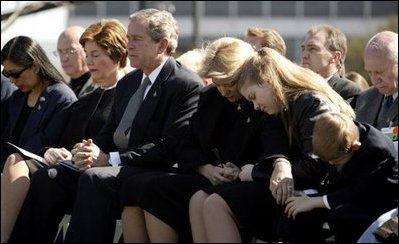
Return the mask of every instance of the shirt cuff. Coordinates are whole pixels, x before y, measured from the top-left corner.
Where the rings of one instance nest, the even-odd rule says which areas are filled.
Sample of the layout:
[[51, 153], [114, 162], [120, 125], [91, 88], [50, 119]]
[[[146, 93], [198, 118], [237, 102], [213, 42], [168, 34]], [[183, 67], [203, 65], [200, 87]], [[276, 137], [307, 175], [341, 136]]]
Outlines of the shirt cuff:
[[325, 206], [329, 209], [331, 209], [331, 208], [328, 202], [327, 195], [324, 195], [322, 199], [323, 199], [323, 202]]
[[118, 167], [121, 163], [119, 152], [115, 151], [117, 152], [112, 152], [108, 153], [110, 154], [109, 162], [112, 166], [113, 167]]
[[303, 190], [304, 194], [308, 196], [310, 195], [314, 195], [318, 193], [319, 192], [315, 189], [305, 189], [307, 190]]

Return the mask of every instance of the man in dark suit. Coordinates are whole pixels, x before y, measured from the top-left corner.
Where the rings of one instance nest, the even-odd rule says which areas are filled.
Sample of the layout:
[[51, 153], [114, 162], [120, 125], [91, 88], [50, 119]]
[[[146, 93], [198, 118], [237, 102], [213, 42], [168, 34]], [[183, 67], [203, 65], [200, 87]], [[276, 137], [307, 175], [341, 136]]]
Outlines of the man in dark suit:
[[304, 41], [301, 45], [302, 55], [302, 66], [310, 69], [325, 78], [329, 85], [349, 103], [350, 103], [353, 108], [355, 105], [357, 95], [361, 92], [360, 86], [352, 82], [344, 77], [345, 71], [344, 63], [345, 61], [347, 49], [347, 43], [345, 34], [335, 27], [328, 25], [318, 25], [313, 27], [308, 31]]
[[[58, 209], [56, 202], [51, 205], [53, 209], [41, 209], [35, 212], [35, 222], [31, 224], [30, 234], [34, 240], [44, 242], [51, 242], [55, 235], [59, 222], [66, 211], [71, 211], [73, 205], [72, 215], [65, 242], [112, 242], [116, 219], [120, 214], [118, 194], [122, 181], [139, 173], [159, 169], [168, 169], [175, 163], [173, 151], [188, 127], [188, 121], [197, 108], [197, 104], [202, 81], [200, 77], [182, 66], [170, 55], [177, 49], [178, 30], [176, 22], [170, 13], [153, 9], [143, 9], [131, 15], [128, 30], [128, 52], [130, 64], [137, 69], [128, 74], [118, 82], [113, 106], [107, 122], [98, 136], [93, 139], [89, 138], [75, 145], [72, 151], [74, 165], [84, 173], [80, 174], [71, 171], [66, 173], [75, 177], [75, 181], [65, 180], [64, 187], [54, 184], [50, 184], [52, 178], [60, 182], [64, 178], [60, 171], [54, 173], [49, 171], [49, 179], [41, 179], [43, 182], [31, 182], [46, 191], [56, 195], [52, 200], [64, 203], [69, 202], [70, 209]], [[142, 101], [135, 116], [129, 116], [135, 110], [133, 105], [139, 91], [143, 91]], [[46, 202], [39, 195], [36, 190], [36, 202]], [[121, 130], [126, 123], [130, 126]], [[143, 86], [147, 81], [149, 85]], [[31, 205], [36, 205], [34, 200]]]
[[398, 126], [398, 41], [398, 34], [390, 31], [385, 31], [378, 33], [370, 39], [365, 48], [364, 55], [364, 63], [365, 69], [369, 74], [373, 86], [360, 94], [357, 100], [355, 111], [356, 111], [357, 120], [359, 121], [368, 123], [379, 129], [386, 127]]

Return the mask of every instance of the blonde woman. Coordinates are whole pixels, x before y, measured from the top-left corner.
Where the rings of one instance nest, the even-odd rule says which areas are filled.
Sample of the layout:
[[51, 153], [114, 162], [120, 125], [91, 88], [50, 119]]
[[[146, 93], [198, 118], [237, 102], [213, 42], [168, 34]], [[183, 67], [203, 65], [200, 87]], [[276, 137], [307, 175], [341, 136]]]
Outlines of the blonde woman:
[[[341, 112], [353, 118], [355, 113], [350, 106], [318, 75], [291, 62], [275, 50], [266, 47], [261, 49], [245, 61], [241, 67], [235, 71], [234, 80], [238, 82], [238, 89], [245, 98], [253, 103], [255, 109], [260, 110], [268, 114], [280, 117], [287, 133], [290, 152], [288, 160], [278, 160], [279, 164], [268, 164], [262, 162], [253, 166], [242, 167], [239, 177], [243, 183], [236, 184], [227, 191], [214, 194], [208, 190], [209, 197], [205, 201], [202, 211], [204, 221], [203, 225], [205, 240], [209, 242], [242, 242], [244, 233], [269, 241], [276, 241], [281, 237], [289, 238], [291, 234], [286, 225], [283, 206], [287, 199], [297, 190], [313, 188], [319, 184], [326, 174], [326, 164], [312, 157], [312, 131], [315, 117], [329, 111]], [[264, 182], [260, 182], [262, 178]]]

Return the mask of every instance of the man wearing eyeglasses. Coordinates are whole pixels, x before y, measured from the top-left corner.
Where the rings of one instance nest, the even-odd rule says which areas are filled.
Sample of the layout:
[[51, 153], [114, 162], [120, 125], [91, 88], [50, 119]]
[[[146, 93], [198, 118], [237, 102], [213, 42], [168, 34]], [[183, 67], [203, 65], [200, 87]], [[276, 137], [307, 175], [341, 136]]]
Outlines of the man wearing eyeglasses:
[[57, 46], [57, 51], [54, 51], [54, 55], [59, 57], [60, 62], [65, 74], [71, 78], [69, 85], [75, 93], [78, 98], [92, 91], [96, 86], [92, 84], [92, 80], [91, 75], [85, 61], [85, 53], [79, 41], [80, 37], [85, 29], [79, 26], [71, 26], [61, 33], [58, 39]]

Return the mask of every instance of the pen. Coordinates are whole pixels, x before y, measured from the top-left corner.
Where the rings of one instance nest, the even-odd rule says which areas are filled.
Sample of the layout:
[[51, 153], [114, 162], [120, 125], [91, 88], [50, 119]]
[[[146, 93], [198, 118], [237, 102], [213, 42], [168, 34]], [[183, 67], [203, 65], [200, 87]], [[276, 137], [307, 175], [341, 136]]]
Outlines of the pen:
[[217, 166], [222, 168], [224, 167], [223, 165], [223, 161], [221, 157], [218, 149], [217, 148], [213, 148], [215, 149], [212, 149], [212, 151], [215, 155], [217, 160]]

